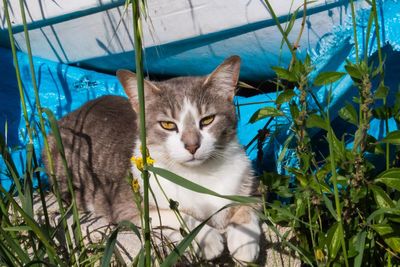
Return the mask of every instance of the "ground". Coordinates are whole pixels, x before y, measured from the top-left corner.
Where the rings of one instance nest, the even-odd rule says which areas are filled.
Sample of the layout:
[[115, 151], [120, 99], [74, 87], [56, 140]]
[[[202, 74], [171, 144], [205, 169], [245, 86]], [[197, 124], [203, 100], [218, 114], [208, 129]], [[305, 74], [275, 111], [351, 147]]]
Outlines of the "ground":
[[[262, 266], [276, 266], [278, 267], [301, 266], [299, 259], [280, 248], [281, 246], [280, 238], [265, 224], [263, 226], [264, 234], [261, 240], [261, 252], [258, 260], [257, 265]], [[90, 214], [81, 214], [81, 225], [86, 244], [95, 243], [100, 242], [106, 238], [115, 226], [110, 226], [103, 218], [96, 218]], [[126, 231], [118, 233], [117, 243], [118, 253], [128, 265], [132, 262], [135, 257], [139, 252], [141, 245], [139, 240], [134, 233]], [[46, 197], [46, 201], [49, 214], [50, 222], [53, 226], [57, 225], [61, 217], [58, 208], [57, 202], [55, 196], [49, 193]], [[34, 209], [37, 219], [40, 223], [44, 223], [43, 209], [38, 195], [34, 199]], [[229, 258], [227, 250], [222, 257], [214, 261], [214, 265], [226, 266], [230, 266], [234, 263]], [[289, 230], [288, 228], [276, 226], [282, 235]], [[72, 216], [69, 216], [67, 225], [72, 226]]]

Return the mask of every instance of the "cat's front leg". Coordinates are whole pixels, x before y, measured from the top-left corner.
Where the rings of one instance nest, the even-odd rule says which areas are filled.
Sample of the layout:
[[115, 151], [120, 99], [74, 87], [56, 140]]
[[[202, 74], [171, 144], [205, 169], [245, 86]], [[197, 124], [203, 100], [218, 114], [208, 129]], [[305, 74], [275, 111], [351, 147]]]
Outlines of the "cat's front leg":
[[226, 232], [227, 244], [231, 255], [237, 260], [244, 262], [254, 262], [257, 258], [259, 254], [259, 243], [261, 232], [260, 226], [256, 215], [251, 207], [246, 206], [242, 206], [234, 209], [233, 210], [232, 218], [231, 216]]
[[[205, 259], [210, 260], [220, 256], [224, 248], [224, 241], [223, 237], [218, 230], [206, 224], [202, 228], [195, 238], [195, 242], [192, 243], [192, 245], [197, 255], [198, 255]], [[177, 245], [183, 238], [180, 232], [182, 226], [174, 212], [170, 210], [153, 210], [149, 213], [152, 220], [152, 229], [158, 228], [162, 229], [163, 235], [165, 237], [171, 242]], [[181, 213], [183, 219], [186, 225], [189, 229], [190, 232], [201, 223], [201, 222], [191, 216], [184, 213]]]

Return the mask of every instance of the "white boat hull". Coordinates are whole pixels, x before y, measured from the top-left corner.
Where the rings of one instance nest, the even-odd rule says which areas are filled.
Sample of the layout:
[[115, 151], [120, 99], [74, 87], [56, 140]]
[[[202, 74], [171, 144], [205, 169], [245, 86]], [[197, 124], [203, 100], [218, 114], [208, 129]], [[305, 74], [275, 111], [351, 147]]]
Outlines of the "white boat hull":
[[[291, 55], [285, 45], [281, 46], [282, 37], [264, 2], [259, 0], [236, 0], [232, 1], [220, 0], [172, 0], [168, 1], [158, 0], [148, 0], [148, 17], [143, 24], [146, 70], [150, 73], [161, 75], [196, 75], [208, 73], [225, 58], [234, 54], [242, 57], [242, 79], [261, 81], [272, 76], [271, 66], [285, 64], [290, 61]], [[27, 2], [31, 43], [33, 55], [60, 62], [78, 65], [98, 70], [112, 72], [119, 68], [134, 69], [134, 47], [132, 35], [132, 13], [130, 9], [124, 10], [124, 1], [87, 1], [71, 0], [67, 1], [55, 0], [41, 0]], [[328, 38], [332, 28], [343, 24], [349, 9], [347, 1], [331, 0], [320, 0], [307, 5], [307, 21], [298, 51], [301, 58], [307, 51], [318, 53], [318, 44]], [[19, 49], [26, 52], [26, 46], [19, 9], [18, 0], [9, 0], [12, 11], [13, 28], [15, 41]], [[298, 16], [302, 15], [302, 0], [274, 0], [270, 2], [282, 23], [288, 20], [288, 14], [300, 7]], [[298, 17], [288, 37], [291, 42], [295, 42], [301, 27], [302, 18]], [[6, 27], [3, 13], [2, 17], [1, 36], [6, 36]]]

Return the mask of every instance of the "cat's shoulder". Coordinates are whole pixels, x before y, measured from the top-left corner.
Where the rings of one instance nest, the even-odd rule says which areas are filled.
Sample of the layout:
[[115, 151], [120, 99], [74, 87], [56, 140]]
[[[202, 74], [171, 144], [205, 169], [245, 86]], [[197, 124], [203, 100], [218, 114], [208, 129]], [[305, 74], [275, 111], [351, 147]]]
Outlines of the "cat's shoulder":
[[84, 137], [83, 135], [88, 136], [93, 140], [98, 139], [106, 143], [109, 143], [116, 139], [123, 140], [127, 138], [131, 139], [135, 137], [137, 132], [137, 124], [136, 122], [137, 116], [128, 99], [123, 97], [107, 95], [90, 101], [72, 112], [61, 118], [58, 123], [61, 133], [68, 135], [72, 134]]

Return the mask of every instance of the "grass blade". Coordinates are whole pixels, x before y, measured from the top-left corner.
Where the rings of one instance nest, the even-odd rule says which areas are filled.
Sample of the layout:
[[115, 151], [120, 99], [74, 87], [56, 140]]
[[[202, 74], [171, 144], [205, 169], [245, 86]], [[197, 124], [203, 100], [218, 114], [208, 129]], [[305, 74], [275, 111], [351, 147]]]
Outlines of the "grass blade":
[[56, 251], [55, 246], [49, 236], [42, 229], [33, 218], [28, 215], [19, 205], [4, 189], [0, 187], [0, 189], [1, 193], [5, 194], [14, 207], [23, 218], [27, 225], [30, 227], [37, 237], [43, 244], [46, 248], [49, 256], [50, 258], [55, 259], [60, 266], [64, 266], [63, 262], [59, 257]]
[[164, 169], [151, 166], [148, 166], [148, 170], [156, 174], [161, 176], [170, 181], [185, 188], [195, 192], [214, 196], [230, 200], [235, 202], [242, 203], [248, 203], [246, 204], [255, 203], [259, 203], [260, 201], [258, 198], [252, 197], [232, 195], [222, 195], [215, 192], [202, 186], [192, 182], [184, 178], [169, 171]]
[[182, 255], [192, 242], [197, 235], [208, 221], [216, 214], [225, 209], [233, 206], [237, 206], [237, 204], [228, 204], [223, 207], [214, 213], [212, 215], [202, 222], [197, 226], [186, 236], [184, 238], [167, 257], [161, 265], [161, 267], [166, 267], [173, 266]]
[[57, 149], [61, 156], [64, 167], [66, 171], [67, 177], [68, 188], [71, 195], [71, 201], [74, 225], [73, 226], [74, 231], [75, 235], [75, 239], [77, 243], [76, 245], [82, 248], [84, 247], [79, 215], [78, 209], [76, 203], [75, 193], [73, 188], [72, 179], [72, 174], [67, 162], [64, 149], [62, 142], [60, 131], [59, 131], [56, 119], [52, 111], [46, 108], [41, 109], [47, 116], [49, 120], [50, 124], [56, 143]]
[[120, 230], [127, 227], [131, 229], [136, 235], [142, 243], [140, 232], [137, 227], [137, 226], [132, 223], [128, 221], [124, 221], [120, 223], [119, 224], [110, 235], [108, 239], [104, 250], [104, 254], [101, 261], [101, 267], [106, 267], [110, 266], [111, 259], [114, 252], [115, 245], [117, 241], [117, 237]]
[[5, 239], [3, 239], [2, 242], [4, 246], [8, 245], [9, 251], [9, 252], [15, 260], [17, 260], [24, 264], [28, 263], [30, 260], [28, 253], [22, 249], [17, 239], [11, 238], [9, 234], [3, 229], [0, 226], [0, 236]]
[[358, 253], [354, 260], [354, 267], [361, 267], [362, 265], [363, 256], [365, 247], [365, 242], [367, 234], [367, 232], [365, 231], [363, 231], [357, 234], [356, 246], [356, 249]]

